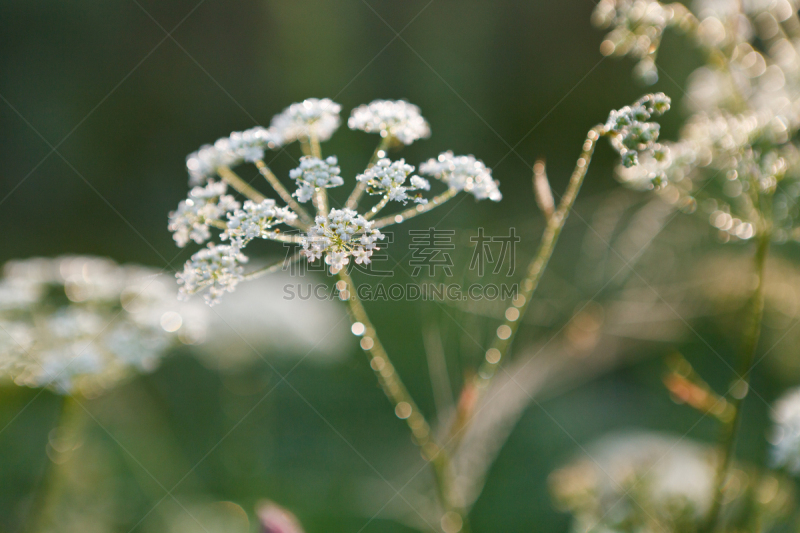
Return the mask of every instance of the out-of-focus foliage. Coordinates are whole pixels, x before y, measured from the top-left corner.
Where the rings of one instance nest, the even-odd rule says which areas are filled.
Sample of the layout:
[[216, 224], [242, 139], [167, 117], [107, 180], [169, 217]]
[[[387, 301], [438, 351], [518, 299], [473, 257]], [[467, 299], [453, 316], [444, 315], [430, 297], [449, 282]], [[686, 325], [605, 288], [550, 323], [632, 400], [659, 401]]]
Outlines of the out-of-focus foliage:
[[[630, 81], [631, 63], [606, 60], [597, 52], [604, 38], [590, 23], [594, 3], [576, 0], [554, 2], [302, 1], [101, 3], [80, 0], [54, 3], [11, 1], [0, 5], [0, 226], [4, 227], [0, 260], [91, 254], [174, 272], [187, 258], [164, 229], [165, 216], [186, 195], [185, 154], [223, 133], [265, 124], [289, 102], [328, 95], [348, 109], [378, 97], [411, 101], [421, 107], [434, 135], [408, 146], [407, 160], [417, 162], [445, 150], [479, 154], [503, 185], [502, 203], [462, 201], [445, 215], [415, 219], [409, 229], [455, 229], [454, 280], [464, 285], [482, 279], [468, 269], [479, 226], [489, 235], [506, 235], [512, 225], [523, 240], [516, 247], [514, 272], [486, 270], [485, 280], [512, 282], [533, 254], [544, 224], [529, 188], [534, 158], [545, 155], [554, 194], [561, 195], [587, 130], [644, 92], [663, 91], [679, 101], [707, 57], [679, 33], [667, 28], [659, 38], [659, 81], [646, 91]], [[49, 506], [63, 522], [44, 517], [35, 527], [61, 531], [244, 531], [257, 529], [259, 503], [267, 498], [294, 512], [307, 532], [431, 530], [428, 509], [431, 484], [424, 464], [382, 394], [350, 333], [337, 327], [348, 322], [340, 302], [283, 301], [286, 278], [259, 278], [210, 311], [210, 336], [199, 348], [177, 345], [155, 370], [74, 408], [86, 429], [79, 446], [56, 431], [63, 398], [47, 391], [11, 386], [0, 388], [0, 531], [25, 531], [37, 509]], [[635, 426], [710, 444], [718, 437], [714, 419], [673, 403], [663, 385], [663, 357], [678, 349], [718, 391], [728, 386], [736, 343], [729, 333], [751, 284], [744, 241], [721, 249], [716, 228], [675, 211], [683, 197], [666, 187], [658, 198], [619, 188], [612, 178], [614, 152], [601, 147], [530, 313], [524, 319], [513, 358], [457, 456], [474, 531], [567, 530], [573, 517], [553, 507], [547, 484], [549, 474], [609, 431]], [[410, 390], [432, 420], [446, 420], [457, 402], [451, 397], [477, 368], [506, 308], [500, 301], [371, 302], [367, 305]], [[757, 365], [736, 455], [744, 466], [766, 463], [772, 401], [800, 379], [793, 346], [797, 333], [792, 290], [799, 255], [790, 244], [770, 264], [762, 364]], [[361, 173], [378, 136], [335, 135], [330, 142], [343, 173]], [[408, 232], [396, 232], [386, 250], [392, 282], [410, 282]], [[660, 138], [676, 139], [691, 103], [687, 99], [665, 118]], [[41, 500], [55, 473], [69, 489], [46, 505]], [[270, 163], [282, 177], [298, 164], [280, 151]], [[264, 256], [283, 257], [287, 250], [275, 243]], [[714, 193], [719, 202], [736, 202], [723, 191]]]

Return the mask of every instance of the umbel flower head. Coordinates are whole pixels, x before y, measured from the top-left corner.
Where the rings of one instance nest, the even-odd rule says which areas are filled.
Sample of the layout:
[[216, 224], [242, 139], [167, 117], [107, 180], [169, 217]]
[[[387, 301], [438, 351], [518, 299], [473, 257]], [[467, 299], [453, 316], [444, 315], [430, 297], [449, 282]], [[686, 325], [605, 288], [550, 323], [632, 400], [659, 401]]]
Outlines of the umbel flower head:
[[270, 129], [280, 145], [287, 144], [297, 140], [315, 138], [320, 142], [327, 141], [339, 127], [341, 106], [329, 99], [321, 99], [311, 98], [299, 103], [292, 104], [281, 113], [273, 118]]
[[[382, 139], [371, 161], [359, 172], [343, 173], [335, 155], [323, 156], [321, 143], [329, 139], [339, 126], [341, 105], [327, 99], [309, 99], [291, 105], [273, 119], [269, 128], [258, 127], [233, 134], [201, 149], [187, 157], [187, 168], [193, 188], [186, 199], [170, 215], [169, 228], [179, 247], [192, 242], [207, 245], [192, 256], [177, 275], [182, 299], [203, 291], [208, 304], [216, 304], [225, 292], [233, 291], [240, 282], [274, 269], [274, 265], [249, 272], [244, 271], [249, 259], [245, 252], [255, 239], [271, 240], [299, 248], [290, 260], [323, 260], [333, 274], [353, 263], [368, 265], [383, 236], [379, 229], [425, 213], [449, 200], [462, 190], [480, 199], [501, 200], [501, 194], [489, 168], [472, 156], [456, 156], [448, 152], [422, 165], [421, 171], [437, 178], [445, 188], [426, 197], [432, 186], [428, 180], [412, 174], [415, 168], [403, 159], [391, 161], [386, 152], [429, 136], [430, 128], [417, 107], [405, 101], [378, 100], [355, 109], [348, 122], [350, 128], [380, 133]], [[263, 161], [264, 150], [280, 147], [294, 141], [299, 141], [303, 155], [288, 177], [294, 182], [295, 189], [292, 193]], [[272, 189], [277, 198], [269, 198], [236, 174], [232, 167], [252, 162]], [[328, 195], [349, 181], [353, 188], [342, 208], [330, 209]], [[391, 202], [405, 203], [411, 199], [418, 205], [380, 218], [375, 217]], [[379, 198], [359, 213], [366, 192]], [[233, 197], [233, 191], [243, 196], [243, 200]], [[313, 212], [306, 211], [310, 199]], [[215, 230], [220, 240], [215, 242]]]
[[359, 106], [353, 110], [347, 124], [351, 129], [364, 131], [368, 133], [378, 133], [385, 138], [393, 138], [407, 146], [417, 140], [430, 137], [430, 128], [425, 119], [421, 116], [419, 107], [404, 101], [375, 100], [369, 104]]
[[96, 395], [119, 381], [135, 373], [152, 371], [175, 340], [193, 344], [203, 339], [207, 314], [202, 307], [174, 302], [174, 283], [155, 270], [137, 266], [121, 266], [106, 258], [74, 256], [51, 259], [31, 259], [6, 263], [0, 281], [0, 378], [11, 379], [19, 385], [49, 388], [62, 394]]
[[369, 264], [373, 251], [378, 249], [375, 243], [385, 237], [378, 229], [373, 228], [373, 222], [367, 221], [364, 217], [349, 209], [334, 209], [326, 216], [317, 216], [315, 224], [302, 239], [303, 253], [309, 260], [315, 260], [325, 256], [325, 261], [330, 267], [331, 273], [336, 273], [347, 265], [351, 256], [360, 264]]
[[173, 238], [178, 246], [185, 247], [191, 240], [201, 245], [211, 238], [210, 225], [216, 223], [221, 223], [227, 214], [239, 208], [240, 204], [233, 196], [226, 194], [227, 186], [224, 182], [216, 182], [209, 180], [205, 186], [196, 186], [190, 192], [188, 198], [180, 203], [177, 210], [170, 213], [168, 229], [173, 233]]
[[303, 156], [300, 160], [300, 166], [290, 172], [289, 176], [297, 182], [299, 188], [291, 195], [297, 198], [299, 202], [305, 203], [311, 200], [317, 188], [330, 188], [340, 186], [344, 184], [344, 182], [340, 175], [341, 171], [336, 156], [330, 156], [324, 160], [310, 156]]
[[[369, 168], [362, 174], [356, 177], [356, 180], [366, 185], [368, 193], [374, 195], [384, 195], [391, 201], [406, 202], [409, 198], [406, 192], [417, 190], [430, 190], [430, 182], [418, 176], [407, 177], [414, 171], [414, 166], [405, 163], [404, 159], [393, 162], [386, 158], [381, 158], [373, 166]], [[427, 203], [426, 199], [418, 196], [413, 199], [418, 203]], [[410, 183], [406, 184], [407, 178]]]
[[503, 197], [499, 190], [498, 183], [492, 178], [491, 169], [487, 168], [482, 161], [478, 160], [473, 155], [463, 156], [455, 156], [451, 150], [440, 154], [437, 159], [431, 159], [420, 166], [420, 173], [434, 177], [442, 181], [456, 191], [465, 191], [474, 195], [477, 200], [489, 199], [498, 203]]

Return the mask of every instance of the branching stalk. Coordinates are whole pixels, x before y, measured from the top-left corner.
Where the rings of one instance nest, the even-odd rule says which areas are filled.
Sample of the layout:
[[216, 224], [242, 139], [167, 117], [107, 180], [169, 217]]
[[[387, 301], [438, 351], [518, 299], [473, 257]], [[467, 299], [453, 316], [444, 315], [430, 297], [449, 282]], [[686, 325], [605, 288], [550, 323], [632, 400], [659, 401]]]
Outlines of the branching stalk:
[[[520, 294], [506, 313], [506, 320], [498, 329], [491, 347], [485, 354], [485, 359], [474, 379], [473, 386], [479, 397], [485, 393], [500, 364], [507, 355], [520, 323], [530, 304], [533, 295], [552, 255], [559, 237], [579, 192], [587, 172], [598, 140], [606, 132], [602, 126], [595, 126], [588, 134], [565, 193], [561, 199], [557, 210], [547, 218], [547, 222], [538, 251], [529, 265], [525, 279], [522, 281]], [[458, 414], [450, 429], [451, 442], [457, 446], [464, 429], [470, 424], [472, 412], [464, 412]]]

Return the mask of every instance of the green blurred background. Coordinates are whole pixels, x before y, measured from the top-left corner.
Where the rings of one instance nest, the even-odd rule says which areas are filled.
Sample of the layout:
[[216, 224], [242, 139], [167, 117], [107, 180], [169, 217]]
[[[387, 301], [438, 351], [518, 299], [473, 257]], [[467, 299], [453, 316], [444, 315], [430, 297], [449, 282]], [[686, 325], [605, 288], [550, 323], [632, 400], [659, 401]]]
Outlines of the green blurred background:
[[[512, 225], [524, 237], [517, 249], [517, 278], [533, 253], [543, 225], [530, 190], [531, 166], [538, 156], [546, 157], [553, 190], [562, 192], [587, 130], [619, 107], [654, 89], [680, 100], [686, 78], [699, 59], [685, 42], [670, 33], [660, 54], [661, 80], [651, 89], [633, 82], [630, 62], [602, 58], [598, 50], [603, 33], [590, 25], [593, 0], [528, 1], [419, 0], [269, 1], [264, 0], [82, 1], [3, 0], [0, 4], [0, 225], [3, 229], [0, 260], [71, 253], [100, 255], [175, 271], [192, 252], [176, 248], [166, 227], [167, 215], [187, 193], [184, 155], [232, 131], [263, 124], [291, 103], [309, 97], [329, 97], [342, 104], [344, 117], [354, 106], [379, 98], [404, 98], [420, 106], [434, 133], [401, 153], [414, 165], [447, 149], [476, 155], [492, 168], [505, 196], [499, 205], [467, 199], [403, 226], [388, 252], [401, 263], [408, 249], [407, 229], [455, 229], [461, 251], [454, 254], [460, 281], [469, 279], [470, 237], [480, 225], [490, 234], [504, 234]], [[582, 445], [609, 431], [634, 425], [709, 441], [717, 437], [714, 421], [672, 401], [661, 383], [664, 356], [679, 349], [718, 390], [728, 387], [737, 341], [729, 329], [742, 301], [702, 290], [716, 283], [746, 287], [748, 245], [721, 245], [702, 218], [664, 213], [657, 228], [643, 210], [654, 206], [647, 195], [621, 191], [613, 178], [613, 153], [601, 145], [528, 323], [519, 336], [516, 353], [533, 352], [554, 337], [554, 346], [579, 346], [574, 361], [561, 385], [537, 392], [501, 451], [472, 514], [474, 531], [566, 531], [569, 517], [553, 509], [547, 490], [547, 474], [579, 453]], [[221, 372], [198, 361], [187, 348], [177, 352], [155, 372], [88, 403], [101, 425], [89, 423], [84, 474], [93, 505], [105, 497], [109, 531], [163, 531], [156, 516], [176, 506], [165, 487], [181, 501], [232, 501], [250, 513], [258, 500], [269, 498], [295, 511], [309, 532], [410, 531], [383, 506], [424, 465], [378, 387], [354, 340], [343, 359], [325, 365], [268, 352], [245, 367]], [[435, 409], [422, 337], [433, 326], [441, 334], [452, 385], [456, 390], [480, 360], [504, 307], [491, 301], [468, 306], [418, 302], [367, 304], [400, 372], [426, 414]], [[48, 392], [6, 387], [0, 395], [0, 531], [22, 531], [47, 465], [46, 437], [57, 421], [60, 398]], [[778, 343], [756, 373], [738, 452], [742, 458], [762, 463], [766, 453], [767, 403], [799, 378], [794, 361], [793, 312], [778, 309], [762, 341], [764, 351]], [[361, 171], [377, 138], [342, 128], [323, 149], [338, 156], [345, 176]], [[599, 332], [585, 344], [572, 314], [590, 301]], [[674, 138], [684, 116], [678, 104], [664, 120], [664, 137]], [[628, 248], [636, 270], [627, 269], [606, 243]], [[787, 273], [795, 270], [791, 244], [779, 252]], [[295, 162], [283, 153], [272, 165], [283, 176]], [[584, 367], [600, 352], [611, 362], [587, 373]], [[653, 323], [631, 324], [623, 317], [650, 313]], [[718, 265], [737, 265], [738, 276], [722, 277]], [[635, 237], [641, 229], [651, 231], [652, 240]], [[265, 246], [265, 256], [282, 252]], [[407, 280], [400, 268], [394, 280]], [[287, 385], [279, 376], [291, 370]]]

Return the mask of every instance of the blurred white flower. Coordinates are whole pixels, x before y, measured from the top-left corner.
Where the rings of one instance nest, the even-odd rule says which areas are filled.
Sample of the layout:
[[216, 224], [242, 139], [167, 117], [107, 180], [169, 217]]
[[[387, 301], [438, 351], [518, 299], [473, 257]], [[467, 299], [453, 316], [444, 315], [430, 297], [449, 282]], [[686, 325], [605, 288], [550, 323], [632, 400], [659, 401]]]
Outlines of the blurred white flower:
[[491, 170], [473, 156], [455, 156], [451, 150], [440, 154], [437, 159], [431, 159], [420, 165], [420, 173], [434, 177], [442, 181], [456, 191], [465, 191], [474, 195], [478, 200], [489, 199], [497, 202], [503, 198], [498, 188], [499, 183], [492, 178]]
[[187, 156], [186, 165], [190, 178], [190, 185], [201, 185], [216, 174], [217, 168], [221, 166], [234, 166], [242, 162], [252, 162], [263, 158], [265, 148], [273, 149], [282, 144], [282, 138], [273, 130], [258, 126], [242, 132], [234, 132], [228, 137], [218, 139], [214, 145], [204, 145], [197, 151]]
[[297, 140], [308, 139], [314, 137], [321, 142], [327, 141], [338, 128], [340, 124], [339, 114], [341, 109], [340, 105], [327, 98], [323, 99], [310, 98], [298, 103], [294, 103], [272, 119], [270, 130], [274, 133], [280, 144], [287, 144]]
[[430, 127], [420, 113], [420, 108], [403, 100], [396, 101], [384, 100], [376, 100], [368, 104], [354, 108], [348, 121], [349, 128], [361, 130], [370, 133], [378, 132], [383, 137], [392, 137], [406, 145], [411, 145], [415, 140], [430, 137]]
[[175, 302], [175, 284], [156, 270], [137, 266], [121, 266], [106, 258], [76, 256], [53, 259], [33, 259], [9, 262], [5, 265], [0, 283], [0, 294], [9, 296], [0, 307], [0, 373], [20, 385], [50, 388], [60, 393], [96, 394], [134, 372], [152, 371], [173, 342], [178, 339], [187, 344], [197, 343], [205, 336], [207, 312], [200, 306]]
[[243, 277], [243, 269], [242, 264], [247, 262], [248, 258], [241, 252], [239, 247], [235, 245], [219, 245], [210, 242], [207, 247], [195, 253], [190, 260], [185, 263], [183, 272], [176, 274], [180, 286], [179, 297], [183, 300], [187, 300], [190, 295], [207, 289], [204, 297], [209, 306], [218, 303], [225, 292], [232, 292]]
[[796, 475], [800, 474], [800, 388], [796, 388], [789, 391], [777, 400], [772, 410], [772, 417], [774, 425], [770, 439], [772, 445], [771, 452], [771, 462], [776, 467], [784, 467], [791, 473]]
[[679, 437], [643, 432], [631, 432], [608, 436], [588, 448], [588, 455], [551, 474], [551, 488], [558, 503], [574, 514], [573, 531], [585, 531], [596, 526], [601, 531], [636, 531], [640, 533], [659, 533], [663, 531], [694, 531], [697, 523], [705, 516], [711, 506], [715, 476], [715, 462], [713, 453], [705, 447]]

